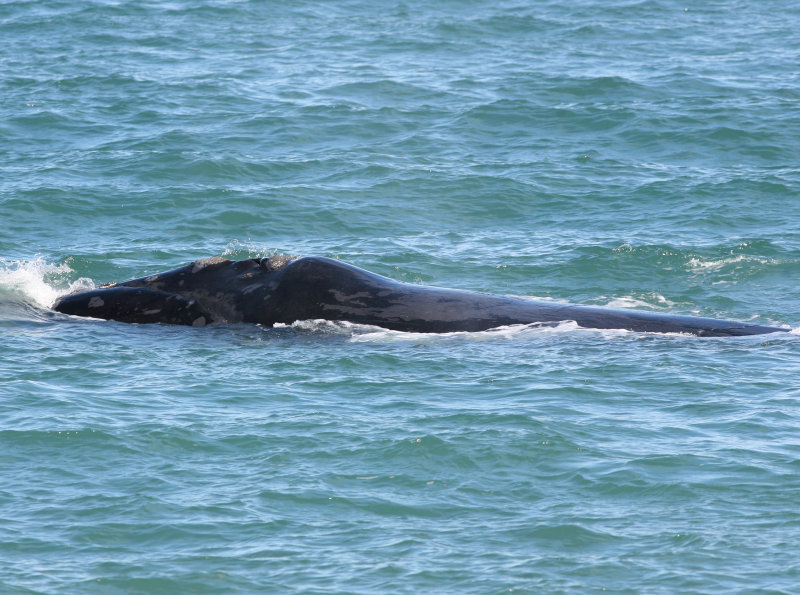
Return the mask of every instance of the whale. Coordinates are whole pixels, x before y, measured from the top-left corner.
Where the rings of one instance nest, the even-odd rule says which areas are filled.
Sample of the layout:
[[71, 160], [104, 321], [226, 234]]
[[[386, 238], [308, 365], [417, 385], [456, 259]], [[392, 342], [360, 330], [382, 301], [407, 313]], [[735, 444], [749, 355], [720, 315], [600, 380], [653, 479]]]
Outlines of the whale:
[[132, 323], [157, 323], [200, 327], [236, 323], [253, 323], [266, 326], [318, 319], [376, 326], [391, 330], [419, 333], [477, 332], [510, 325], [532, 325], [553, 326], [569, 321], [588, 329], [616, 329], [652, 333], [677, 333], [708, 337], [756, 335], [786, 331], [791, 329], [735, 321], [637, 310], [583, 305], [400, 282], [334, 259], [313, 256], [298, 258], [276, 256], [241, 260], [214, 257], [198, 260], [176, 269], [59, 297], [52, 308], [63, 314]]

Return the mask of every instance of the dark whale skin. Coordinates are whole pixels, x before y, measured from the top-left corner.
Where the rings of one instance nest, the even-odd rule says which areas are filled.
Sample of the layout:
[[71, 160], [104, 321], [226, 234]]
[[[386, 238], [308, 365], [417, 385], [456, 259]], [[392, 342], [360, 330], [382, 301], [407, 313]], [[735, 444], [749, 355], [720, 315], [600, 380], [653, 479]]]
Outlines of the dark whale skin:
[[411, 284], [396, 281], [333, 259], [318, 257], [308, 257], [290, 261], [275, 258], [235, 261], [219, 258], [200, 260], [174, 270], [59, 298], [53, 308], [61, 313], [134, 323], [159, 323], [201, 326], [212, 324], [246, 322], [271, 326], [277, 323], [290, 324], [298, 320], [321, 319], [371, 325], [406, 332], [439, 333], [462, 331], [480, 331], [501, 326], [520, 324], [555, 324], [570, 320], [585, 328], [626, 330], [644, 332], [690, 334], [700, 336], [737, 336], [784, 332], [790, 329], [708, 318], [665, 314], [643, 311], [578, 305]]

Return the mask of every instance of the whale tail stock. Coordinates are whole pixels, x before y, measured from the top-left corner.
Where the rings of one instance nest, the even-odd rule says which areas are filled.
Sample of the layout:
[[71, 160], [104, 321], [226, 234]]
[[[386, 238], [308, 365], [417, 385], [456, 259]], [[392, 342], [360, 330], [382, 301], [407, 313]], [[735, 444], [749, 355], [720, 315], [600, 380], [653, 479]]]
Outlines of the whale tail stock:
[[789, 331], [791, 329], [727, 320], [633, 310], [585, 306], [573, 306], [570, 311], [578, 325], [587, 328], [610, 329], [623, 329], [638, 332], [673, 333], [689, 334], [704, 337], [747, 336]]

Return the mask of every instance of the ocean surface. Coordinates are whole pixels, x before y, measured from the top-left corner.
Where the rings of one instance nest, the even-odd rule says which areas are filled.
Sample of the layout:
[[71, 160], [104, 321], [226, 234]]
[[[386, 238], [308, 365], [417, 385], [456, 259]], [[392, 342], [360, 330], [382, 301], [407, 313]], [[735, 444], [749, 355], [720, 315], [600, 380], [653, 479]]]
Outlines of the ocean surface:
[[[366, 2], [223, 0], [126, 1], [4, 0], [0, 2], [0, 594], [255, 593], [800, 593], [800, 6], [794, 0], [679, 2], [675, 0]], [[336, 258], [401, 281], [497, 293], [783, 325], [793, 333], [721, 339], [582, 329], [569, 322], [554, 328], [515, 327], [445, 335], [416, 334], [311, 320], [271, 329], [247, 324], [202, 328], [138, 325], [66, 317], [48, 308], [64, 292], [171, 269], [204, 257], [250, 258], [280, 254]]]

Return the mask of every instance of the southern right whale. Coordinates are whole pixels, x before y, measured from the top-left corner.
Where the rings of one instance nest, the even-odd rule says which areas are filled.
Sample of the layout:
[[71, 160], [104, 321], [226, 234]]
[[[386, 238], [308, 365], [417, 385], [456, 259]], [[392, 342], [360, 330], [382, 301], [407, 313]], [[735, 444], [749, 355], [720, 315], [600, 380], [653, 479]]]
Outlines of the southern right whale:
[[166, 272], [63, 296], [55, 302], [53, 309], [66, 314], [135, 323], [159, 323], [201, 326], [226, 323], [247, 322], [271, 326], [277, 323], [290, 324], [299, 320], [320, 319], [378, 326], [399, 331], [431, 333], [462, 331], [480, 331], [501, 326], [521, 324], [554, 324], [572, 320], [581, 327], [599, 329], [626, 329], [632, 331], [663, 333], [683, 333], [701, 336], [740, 336], [789, 331], [785, 328], [708, 318], [562, 303], [405, 283], [390, 279], [333, 259], [318, 257], [298, 258], [279, 257], [234, 261], [213, 256]]

